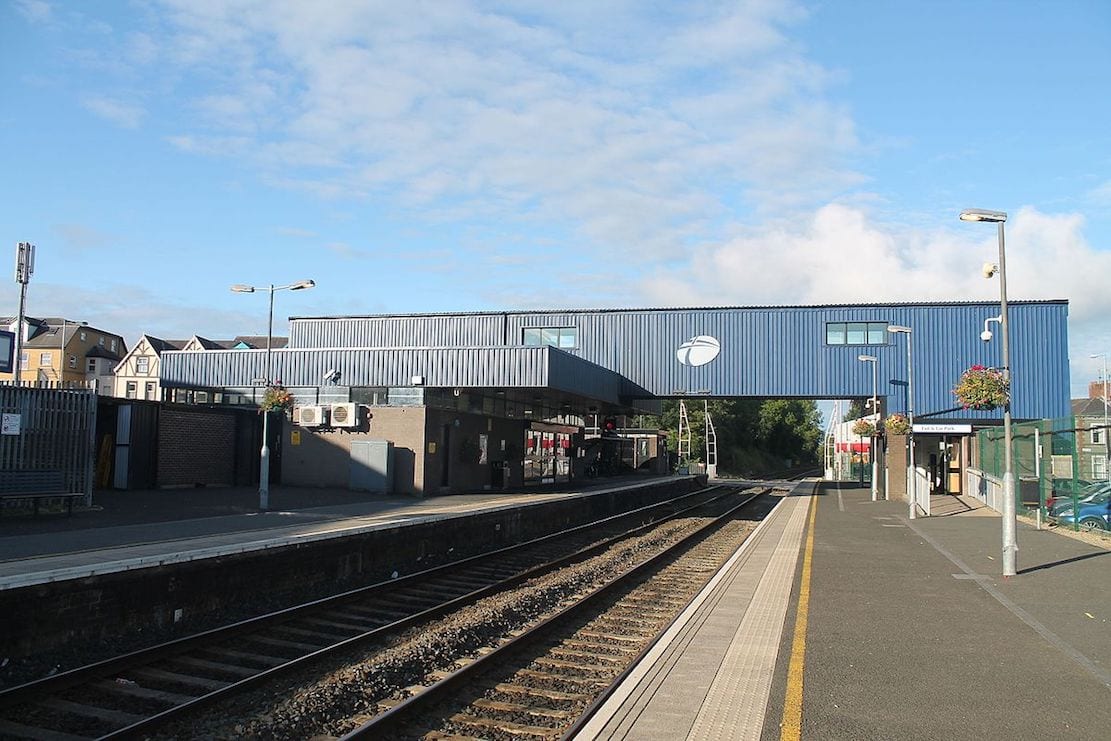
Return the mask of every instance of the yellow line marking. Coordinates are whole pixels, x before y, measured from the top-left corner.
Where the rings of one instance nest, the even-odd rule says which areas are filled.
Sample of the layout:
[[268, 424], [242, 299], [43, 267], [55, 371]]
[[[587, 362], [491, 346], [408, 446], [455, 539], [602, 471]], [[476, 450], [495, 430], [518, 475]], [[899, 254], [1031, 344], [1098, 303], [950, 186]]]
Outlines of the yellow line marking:
[[807, 626], [811, 571], [817, 503], [817, 497], [812, 495], [810, 518], [800, 581], [800, 588], [795, 627], [789, 664], [781, 730], [781, 740], [786, 741], [800, 741], [801, 731], [805, 642]]

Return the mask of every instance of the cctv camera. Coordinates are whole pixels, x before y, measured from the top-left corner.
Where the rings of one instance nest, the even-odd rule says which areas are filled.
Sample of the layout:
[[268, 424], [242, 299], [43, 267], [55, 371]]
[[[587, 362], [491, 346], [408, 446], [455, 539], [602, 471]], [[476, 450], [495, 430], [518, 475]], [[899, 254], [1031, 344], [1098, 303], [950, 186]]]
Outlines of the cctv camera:
[[981, 333], [980, 337], [982, 341], [987, 342], [991, 340], [994, 334], [989, 330], [986, 329]]
[[993, 263], [989, 262], [985, 262], [982, 267], [982, 273], [985, 278], [992, 278], [997, 270], [997, 266]]

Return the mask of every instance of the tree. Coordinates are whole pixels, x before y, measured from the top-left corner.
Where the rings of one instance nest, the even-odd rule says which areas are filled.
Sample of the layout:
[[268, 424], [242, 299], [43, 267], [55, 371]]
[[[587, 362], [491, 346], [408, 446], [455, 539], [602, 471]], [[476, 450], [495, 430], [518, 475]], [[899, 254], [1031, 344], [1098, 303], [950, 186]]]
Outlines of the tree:
[[[817, 462], [822, 434], [819, 413], [815, 402], [802, 400], [720, 399], [708, 401], [708, 407], [716, 430], [719, 471], [735, 473], [752, 472], [754, 468], [782, 471], [785, 462]], [[687, 404], [688, 421], [691, 427], [691, 460], [703, 461], [705, 457], [705, 421], [703, 400], [693, 400]], [[665, 400], [659, 422], [662, 429], [668, 430], [669, 450], [677, 450], [679, 411], [679, 401]]]

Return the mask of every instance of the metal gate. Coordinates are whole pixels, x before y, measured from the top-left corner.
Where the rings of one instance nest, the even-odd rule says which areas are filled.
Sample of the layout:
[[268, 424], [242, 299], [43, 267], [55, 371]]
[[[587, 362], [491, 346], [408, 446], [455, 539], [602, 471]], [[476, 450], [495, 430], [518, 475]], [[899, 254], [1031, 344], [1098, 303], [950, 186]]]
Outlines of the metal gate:
[[86, 507], [92, 503], [93, 457], [97, 395], [92, 383], [74, 383], [38, 382], [30, 384], [25, 382], [21, 385], [0, 384], [0, 413], [3, 419], [0, 433], [0, 471], [57, 471], [62, 474], [66, 490], [70, 492], [84, 492]]

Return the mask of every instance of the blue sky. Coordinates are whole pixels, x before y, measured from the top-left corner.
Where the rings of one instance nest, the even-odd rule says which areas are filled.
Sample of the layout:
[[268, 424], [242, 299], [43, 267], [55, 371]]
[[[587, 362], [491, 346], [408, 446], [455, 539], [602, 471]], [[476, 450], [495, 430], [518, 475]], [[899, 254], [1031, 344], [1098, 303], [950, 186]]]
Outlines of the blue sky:
[[[96, 3], [13, 0], [0, 4], [0, 228], [12, 253], [18, 240], [37, 244], [36, 272], [28, 293], [28, 314], [90, 322], [134, 342], [142, 332], [166, 338], [266, 334], [265, 298], [229, 292], [231, 283], [284, 284], [312, 277], [317, 289], [277, 295], [276, 334], [287, 316], [472, 310], [995, 299], [999, 285], [979, 275], [996, 250], [995, 228], [956, 220], [967, 206], [1006, 211], [1009, 298], [1069, 298], [1073, 395], [1083, 395], [1102, 365], [1088, 355], [1111, 350], [1111, 152], [1110, 121], [1111, 5], [1103, 0], [1046, 2], [873, 1], [809, 2], [380, 2], [361, 0], [141, 0]], [[15, 314], [19, 287], [9, 279], [0, 286], [0, 300]]]

